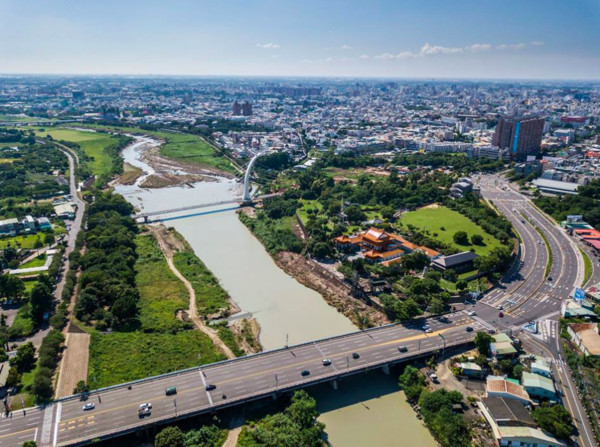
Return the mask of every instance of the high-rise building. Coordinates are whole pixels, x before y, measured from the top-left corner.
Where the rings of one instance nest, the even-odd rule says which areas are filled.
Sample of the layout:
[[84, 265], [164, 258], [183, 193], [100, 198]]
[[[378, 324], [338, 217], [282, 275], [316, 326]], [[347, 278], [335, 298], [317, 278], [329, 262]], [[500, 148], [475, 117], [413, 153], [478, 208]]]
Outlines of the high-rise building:
[[237, 100], [235, 100], [232, 106], [232, 115], [237, 116], [241, 115], [241, 113], [242, 107]]
[[252, 111], [252, 104], [247, 101], [245, 101], [242, 105], [242, 115], [245, 116], [251, 116], [253, 112]]
[[502, 117], [499, 122], [495, 130], [492, 141], [492, 145], [505, 149], [509, 149], [512, 159], [525, 155], [537, 154], [540, 150], [545, 120], [542, 118], [526, 117], [518, 118], [506, 118]]

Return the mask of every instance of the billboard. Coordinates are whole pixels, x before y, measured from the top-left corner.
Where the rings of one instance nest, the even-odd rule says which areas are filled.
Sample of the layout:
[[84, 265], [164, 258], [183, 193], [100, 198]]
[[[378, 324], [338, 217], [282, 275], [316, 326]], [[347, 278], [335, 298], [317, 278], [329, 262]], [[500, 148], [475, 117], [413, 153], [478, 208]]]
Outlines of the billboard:
[[577, 301], [583, 301], [585, 298], [585, 293], [583, 289], [579, 288], [575, 288], [574, 295], [574, 299]]

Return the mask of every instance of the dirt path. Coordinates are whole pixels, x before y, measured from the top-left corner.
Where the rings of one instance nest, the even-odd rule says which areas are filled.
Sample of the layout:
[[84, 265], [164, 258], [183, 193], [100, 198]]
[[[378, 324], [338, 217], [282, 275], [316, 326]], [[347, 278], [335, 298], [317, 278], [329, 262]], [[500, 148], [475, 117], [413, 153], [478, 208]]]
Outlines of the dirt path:
[[244, 420], [242, 417], [236, 417], [231, 420], [229, 426], [229, 430], [227, 438], [222, 446], [223, 447], [237, 447], [238, 438], [243, 426]]
[[56, 390], [56, 398], [64, 397], [72, 394], [74, 389], [79, 381], [87, 382], [89, 354], [90, 335], [86, 333], [73, 333], [71, 332], [66, 335], [65, 349], [61, 363]]
[[188, 292], [189, 298], [189, 303], [188, 316], [197, 328], [211, 338], [214, 344], [230, 359], [237, 358], [228, 346], [226, 346], [215, 331], [204, 323], [204, 322], [198, 315], [196, 304], [196, 295], [192, 285], [179, 271], [175, 266], [173, 262], [173, 253], [169, 246], [165, 241], [161, 233], [156, 227], [148, 226], [149, 229], [156, 238], [170, 269], [185, 286]]

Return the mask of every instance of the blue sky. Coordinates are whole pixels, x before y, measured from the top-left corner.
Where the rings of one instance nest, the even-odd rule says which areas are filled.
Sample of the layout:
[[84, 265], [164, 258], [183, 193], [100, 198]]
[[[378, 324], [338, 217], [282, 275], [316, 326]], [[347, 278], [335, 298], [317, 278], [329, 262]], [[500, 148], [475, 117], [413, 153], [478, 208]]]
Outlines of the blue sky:
[[348, 76], [451, 78], [533, 78], [598, 79], [600, 72], [600, 0], [365, 0], [361, 1], [317, 0], [94, 0], [0, 0], [0, 73], [138, 74]]

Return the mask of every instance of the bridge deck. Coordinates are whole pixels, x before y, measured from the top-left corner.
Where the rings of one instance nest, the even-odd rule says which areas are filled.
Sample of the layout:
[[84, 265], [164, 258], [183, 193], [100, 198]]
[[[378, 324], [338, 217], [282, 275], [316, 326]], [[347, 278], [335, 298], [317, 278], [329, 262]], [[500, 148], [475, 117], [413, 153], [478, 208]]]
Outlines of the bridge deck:
[[[445, 322], [430, 318], [431, 333], [425, 333], [422, 328], [423, 321], [404, 325], [392, 325], [354, 333], [206, 366], [169, 375], [152, 378], [134, 383], [131, 390], [124, 385], [94, 392], [89, 401], [96, 403], [96, 409], [86, 412], [82, 411], [82, 402], [76, 397], [67, 398], [45, 409], [30, 410], [26, 417], [16, 413], [12, 419], [4, 421], [4, 433], [0, 435], [0, 446], [19, 445], [25, 440], [40, 436], [36, 426], [28, 425], [28, 418], [37, 416], [51, 432], [52, 445], [64, 446], [85, 444], [96, 438], [110, 437], [137, 430], [142, 427], [202, 413], [264, 397], [276, 392], [299, 388], [387, 364], [403, 361], [447, 347], [471, 342], [476, 332], [485, 328], [482, 324], [463, 313], [450, 314]], [[143, 419], [138, 418], [137, 408], [143, 402], [153, 403], [152, 415]], [[176, 396], [166, 396], [164, 390], [172, 386], [178, 387]], [[215, 391], [205, 391], [205, 384], [216, 384]], [[330, 358], [331, 366], [322, 366], [322, 358]], [[301, 370], [310, 370], [310, 375], [302, 377]], [[471, 326], [475, 331], [467, 332], [465, 326]], [[408, 350], [400, 352], [398, 346], [405, 346]], [[361, 356], [357, 360], [351, 356], [354, 352]]]

